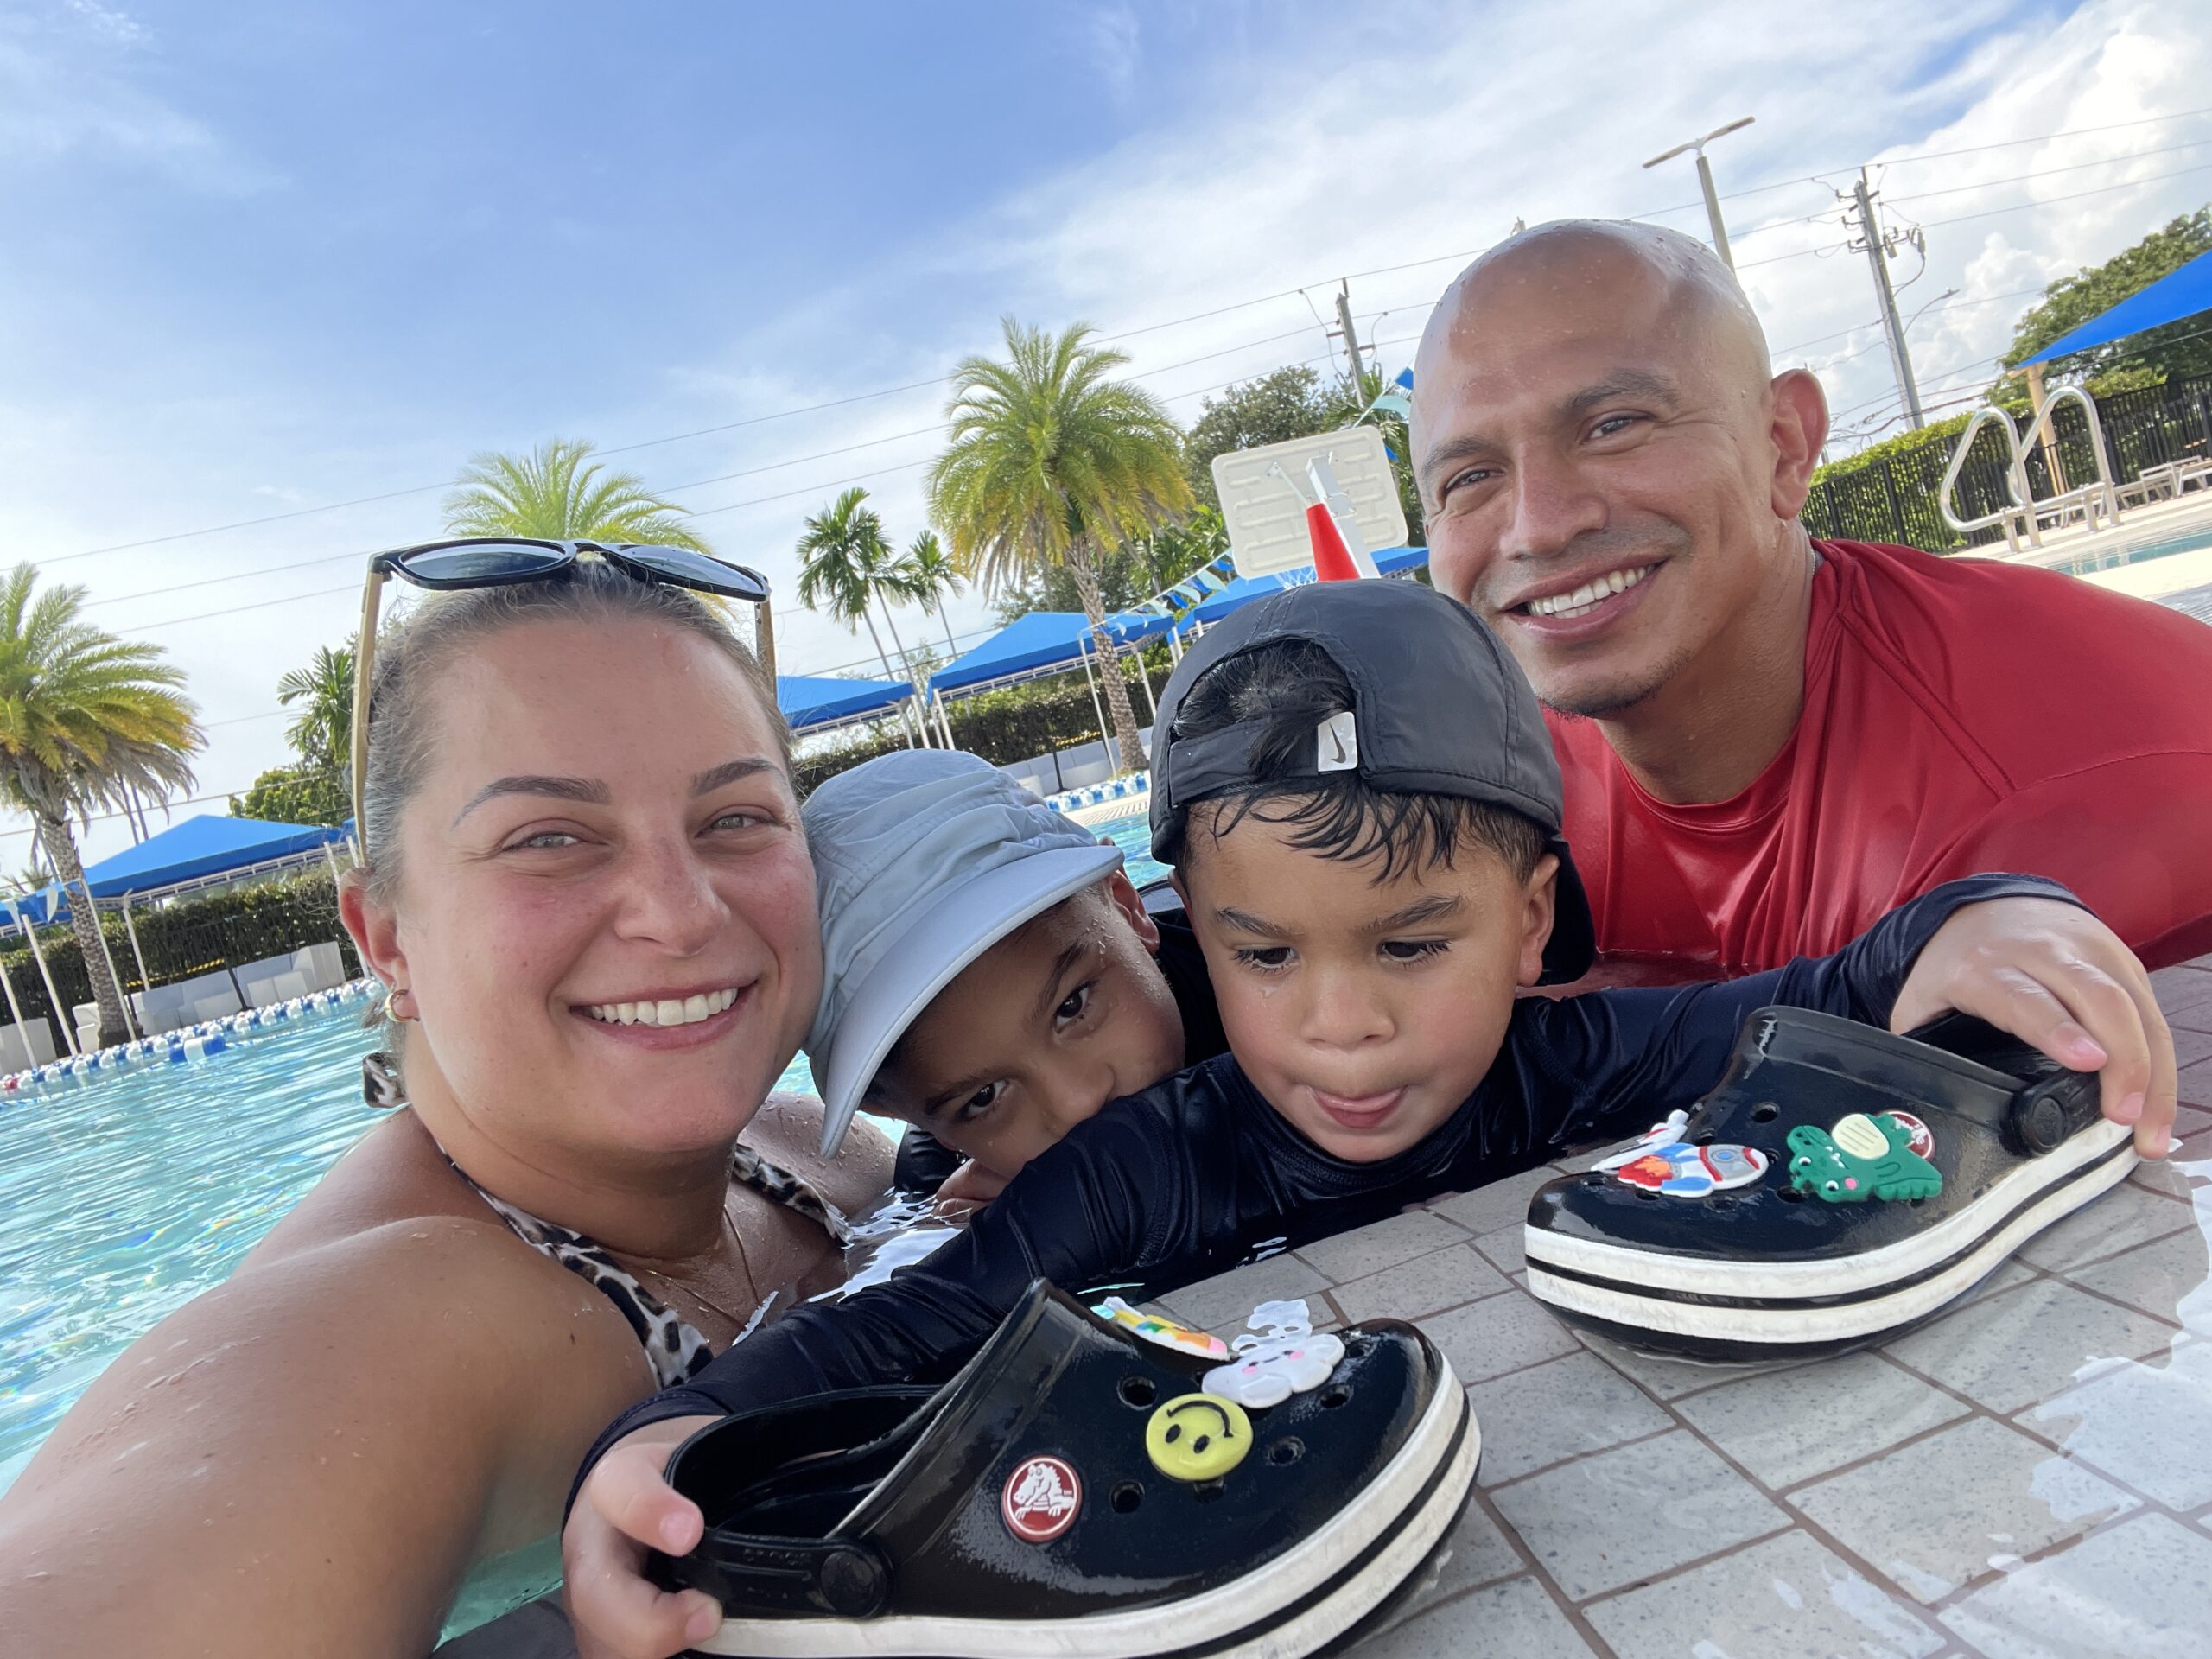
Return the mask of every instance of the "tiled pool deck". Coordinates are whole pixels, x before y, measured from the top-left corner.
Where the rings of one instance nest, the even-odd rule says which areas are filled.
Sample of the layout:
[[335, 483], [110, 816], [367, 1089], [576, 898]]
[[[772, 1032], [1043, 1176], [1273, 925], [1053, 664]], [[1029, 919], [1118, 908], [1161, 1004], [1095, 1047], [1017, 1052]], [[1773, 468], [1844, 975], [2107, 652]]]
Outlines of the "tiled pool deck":
[[[2212, 957], [2155, 976], [2183, 1065], [2177, 1152], [2030, 1243], [1966, 1305], [1881, 1350], [1787, 1367], [1715, 1369], [1640, 1356], [1565, 1327], [1525, 1292], [1521, 1224], [1533, 1188], [1594, 1161], [1597, 1153], [1421, 1208], [1183, 1289], [1163, 1300], [1184, 1321], [1231, 1336], [1256, 1302], [1299, 1296], [1332, 1323], [1407, 1318], [1429, 1332], [1468, 1389], [1484, 1435], [1478, 1491], [1435, 1579], [1357, 1654], [1371, 1659], [2202, 1659], [2212, 1655]], [[573, 1650], [543, 1608], [480, 1631], [463, 1644], [473, 1659], [545, 1659]]]
[[1564, 1327], [1525, 1292], [1521, 1222], [1532, 1189], [1588, 1157], [1467, 1193], [1183, 1290], [1165, 1302], [1188, 1320], [1226, 1332], [1259, 1299], [1301, 1295], [1346, 1323], [1382, 1315], [1414, 1319], [1445, 1350], [1471, 1395], [1485, 1437], [1478, 1492], [1440, 1573], [1397, 1624], [1357, 1649], [1363, 1659], [1484, 1655], [1506, 1659], [2201, 1659], [2212, 1653], [2212, 957], [2156, 976], [2183, 1061], [2178, 1150], [2026, 1245], [1968, 1304], [1881, 1350], [1790, 1367], [1711, 1369], [1639, 1356]]

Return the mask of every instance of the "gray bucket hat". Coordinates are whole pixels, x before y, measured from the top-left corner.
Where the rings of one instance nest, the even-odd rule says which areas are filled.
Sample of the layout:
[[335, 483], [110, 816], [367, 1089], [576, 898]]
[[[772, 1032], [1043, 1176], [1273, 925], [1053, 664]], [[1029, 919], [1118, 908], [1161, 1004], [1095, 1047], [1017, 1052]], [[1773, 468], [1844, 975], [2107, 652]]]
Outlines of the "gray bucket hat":
[[815, 865], [824, 959], [823, 995], [804, 1046], [824, 1109], [822, 1152], [836, 1151], [865, 1090], [897, 1039], [947, 984], [992, 945], [1025, 922], [1121, 868], [1122, 855], [1058, 813], [978, 755], [918, 749], [886, 755], [827, 779], [806, 799], [801, 814]]

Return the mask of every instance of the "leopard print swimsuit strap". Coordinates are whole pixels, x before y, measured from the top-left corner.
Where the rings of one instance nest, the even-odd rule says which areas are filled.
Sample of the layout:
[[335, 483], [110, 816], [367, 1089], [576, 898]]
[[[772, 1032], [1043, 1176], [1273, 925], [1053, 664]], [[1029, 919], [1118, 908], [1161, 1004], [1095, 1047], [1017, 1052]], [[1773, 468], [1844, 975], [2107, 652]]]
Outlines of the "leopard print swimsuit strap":
[[[641, 1342], [658, 1387], [664, 1389], [688, 1382], [713, 1357], [702, 1334], [657, 1296], [598, 1243], [580, 1233], [535, 1217], [486, 1190], [448, 1156], [447, 1162], [523, 1242], [594, 1286], [614, 1303]], [[841, 1246], [851, 1242], [852, 1224], [812, 1184], [767, 1160], [753, 1149], [740, 1144], [733, 1148], [731, 1179], [816, 1222]], [[383, 1054], [371, 1054], [363, 1062], [365, 1098], [372, 1106], [395, 1109], [407, 1103], [395, 1069]]]

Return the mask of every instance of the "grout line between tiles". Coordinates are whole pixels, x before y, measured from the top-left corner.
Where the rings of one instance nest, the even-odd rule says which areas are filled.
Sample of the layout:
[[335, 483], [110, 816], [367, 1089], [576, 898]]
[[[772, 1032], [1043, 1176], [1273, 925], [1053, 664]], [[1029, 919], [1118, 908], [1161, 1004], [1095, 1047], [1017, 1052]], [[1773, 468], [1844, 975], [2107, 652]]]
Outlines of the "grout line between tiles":
[[1541, 1467], [1530, 1470], [1484, 1490], [1495, 1492], [1506, 1491], [1542, 1475], [1553, 1473], [1577, 1464], [1645, 1443], [1675, 1432], [1680, 1425], [1678, 1421], [1607, 1446], [1573, 1452]]

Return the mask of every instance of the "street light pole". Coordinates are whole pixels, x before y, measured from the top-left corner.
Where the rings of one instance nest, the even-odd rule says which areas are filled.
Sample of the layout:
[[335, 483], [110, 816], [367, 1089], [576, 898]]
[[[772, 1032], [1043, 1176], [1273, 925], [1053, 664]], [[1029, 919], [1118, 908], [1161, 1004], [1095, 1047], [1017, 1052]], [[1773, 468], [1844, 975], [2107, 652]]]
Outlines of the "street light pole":
[[1717, 138], [1752, 124], [1755, 118], [1747, 116], [1669, 149], [1642, 164], [1647, 170], [1687, 152], [1694, 152], [1696, 168], [1707, 213], [1713, 246], [1723, 263], [1733, 270], [1732, 257], [1711, 169], [1703, 147]]

